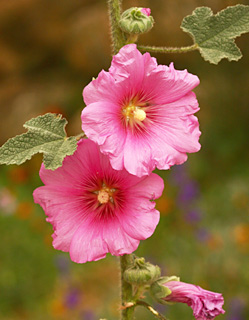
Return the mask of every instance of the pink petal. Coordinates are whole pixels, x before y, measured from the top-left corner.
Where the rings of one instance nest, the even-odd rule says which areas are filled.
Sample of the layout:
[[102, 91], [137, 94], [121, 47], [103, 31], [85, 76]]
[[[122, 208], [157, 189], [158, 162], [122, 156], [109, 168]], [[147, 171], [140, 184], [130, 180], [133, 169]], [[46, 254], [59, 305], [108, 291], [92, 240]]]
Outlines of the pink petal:
[[96, 261], [105, 257], [108, 251], [104, 242], [103, 243], [103, 238], [102, 234], [103, 230], [95, 223], [89, 220], [79, 226], [74, 234], [69, 250], [72, 261], [79, 263], [84, 263], [88, 261]]
[[131, 96], [137, 93], [138, 89], [139, 91], [144, 77], [144, 66], [143, 57], [141, 53], [136, 49], [136, 44], [130, 44], [121, 48], [118, 54], [114, 56], [109, 71], [111, 75], [115, 78], [116, 82], [122, 82], [124, 92], [123, 93], [123, 97]]
[[159, 176], [153, 173], [152, 173], [148, 176], [146, 176], [142, 179], [138, 179], [138, 183], [131, 187], [129, 187], [129, 192], [132, 194], [137, 196], [137, 198], [141, 198], [139, 197], [145, 198], [148, 200], [153, 200], [159, 198], [162, 194], [164, 187], [164, 180]]
[[160, 105], [160, 109], [157, 106], [153, 107], [153, 106], [149, 109], [156, 109], [153, 111], [157, 114], [158, 118], [162, 120], [163, 123], [164, 119], [168, 119], [172, 121], [173, 123], [175, 118], [187, 116], [192, 115], [198, 111], [200, 110], [196, 97], [195, 93], [191, 92], [190, 92], [185, 95], [179, 99], [173, 102], [165, 104]]
[[123, 156], [122, 158], [123, 149], [126, 138], [126, 133], [120, 122], [120, 108], [116, 105], [106, 102], [100, 103], [94, 103], [90, 105], [82, 111], [82, 128], [89, 138], [100, 145], [100, 148], [103, 153], [109, 155], [114, 169], [119, 170], [123, 169]]
[[160, 218], [160, 212], [154, 209], [155, 203], [154, 204], [144, 200], [134, 200], [133, 206], [127, 206], [127, 212], [125, 217], [119, 215], [120, 222], [125, 232], [131, 237], [138, 240], [145, 240], [153, 234], [158, 223]]
[[147, 97], [152, 100], [156, 104], [163, 104], [176, 101], [181, 98], [188, 93], [198, 85], [199, 81], [198, 77], [187, 72], [187, 70], [180, 71], [175, 69], [172, 62], [169, 67], [161, 65], [146, 73], [143, 84], [143, 91], [146, 92]]
[[81, 119], [82, 117], [82, 127], [83, 131], [87, 134], [89, 138], [101, 145], [105, 142], [107, 136], [114, 134], [119, 137], [125, 137], [125, 133], [124, 129], [120, 126], [120, 120], [121, 114], [120, 107], [116, 105], [109, 102], [105, 102], [101, 102], [93, 103], [86, 108], [83, 109]]
[[158, 140], [163, 141], [165, 147], [169, 146], [181, 153], [187, 153], [195, 152], [199, 151], [201, 146], [198, 141], [200, 134], [198, 121], [195, 116], [188, 116], [174, 119], [174, 122], [170, 119], [164, 119], [159, 131], [158, 127], [154, 127], [151, 131], [151, 148], [154, 150], [158, 150]]
[[119, 219], [126, 233], [130, 235], [133, 238], [140, 240], [144, 240], [152, 235], [159, 221], [160, 216], [158, 211], [154, 209], [155, 205], [151, 200], [161, 197], [164, 187], [163, 179], [155, 174], [151, 174], [150, 176], [146, 177], [139, 182], [128, 190], [127, 189], [129, 202], [126, 207], [125, 214], [117, 216]]
[[120, 223], [118, 219], [114, 220], [114, 219], [108, 224], [106, 224], [103, 233], [103, 238], [108, 248], [108, 251], [113, 255], [118, 255], [116, 256], [133, 253], [137, 248], [139, 244], [138, 240], [131, 237], [126, 233], [123, 227]]
[[83, 92], [83, 96], [84, 100], [87, 105], [100, 101], [107, 101], [113, 103], [114, 103], [119, 100], [123, 90], [121, 86], [116, 82], [114, 78], [110, 73], [103, 70], [99, 73], [99, 74], [97, 78], [89, 83], [84, 89]]
[[157, 168], [161, 170], [166, 170], [170, 168], [171, 166], [175, 165], [179, 165], [183, 163], [187, 160], [187, 156], [186, 153], [183, 153], [178, 151], [172, 147], [166, 144], [164, 140], [160, 137], [157, 136], [158, 141], [157, 139], [158, 148], [154, 149], [153, 152], [153, 156], [156, 161], [157, 165]]
[[123, 151], [124, 157], [124, 166], [127, 171], [139, 177], [150, 174], [155, 168], [155, 161], [152, 157], [151, 150], [150, 146], [146, 138], [142, 137], [137, 137], [128, 130], [125, 146]]
[[108, 252], [114, 255], [118, 255], [129, 254], [138, 248], [139, 241], [132, 239], [127, 235], [123, 231], [120, 225], [115, 218], [104, 223], [94, 221], [83, 223], [79, 226], [78, 230], [76, 231], [71, 243], [70, 250], [70, 256], [73, 261], [79, 263], [83, 263], [89, 261], [95, 261], [104, 258]]
[[51, 223], [55, 231], [53, 235], [54, 240], [52, 245], [57, 249], [64, 251], [69, 251], [70, 243], [79, 223], [85, 219], [85, 215], [82, 209], [82, 204], [80, 200], [80, 194], [69, 189], [56, 190], [52, 187], [43, 186], [35, 190], [33, 194], [35, 203], [39, 203], [42, 207], [48, 217], [47, 221]]

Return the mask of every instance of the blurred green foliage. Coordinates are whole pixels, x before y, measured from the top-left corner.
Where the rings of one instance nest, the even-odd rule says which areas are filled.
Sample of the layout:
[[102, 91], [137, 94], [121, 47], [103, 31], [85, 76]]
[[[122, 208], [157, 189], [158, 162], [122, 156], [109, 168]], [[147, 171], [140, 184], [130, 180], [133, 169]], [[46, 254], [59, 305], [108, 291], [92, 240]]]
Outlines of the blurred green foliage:
[[[148, 260], [161, 266], [164, 274], [180, 276], [182, 281], [194, 283], [210, 290], [224, 293], [226, 314], [218, 318], [229, 320], [245, 320], [249, 318], [248, 286], [249, 282], [249, 166], [248, 132], [249, 114], [248, 102], [249, 72], [249, 37], [247, 33], [236, 41], [244, 56], [239, 62], [222, 61], [217, 67], [204, 62], [198, 52], [179, 55], [155, 55], [159, 63], [166, 64], [173, 61], [177, 69], [186, 69], [200, 77], [201, 83], [196, 90], [201, 109], [198, 113], [202, 133], [201, 140], [202, 148], [200, 152], [190, 155], [187, 163], [182, 166], [176, 166], [169, 171], [160, 173], [165, 179], [165, 190], [162, 198], [158, 200], [157, 207], [161, 212], [161, 220], [153, 236], [140, 244], [137, 254], [145, 256]], [[108, 31], [108, 18], [105, 2], [100, 0], [91, 1], [65, 0], [13, 0], [0, 2], [0, 116], [1, 144], [14, 135], [23, 132], [22, 124], [32, 117], [47, 112], [59, 112], [69, 119], [68, 134], [77, 134], [81, 131], [80, 115], [83, 105], [81, 91], [101, 69], [108, 69], [111, 58], [111, 52]], [[94, 320], [102, 317], [111, 320], [118, 319], [119, 296], [118, 289], [118, 258], [109, 256], [101, 261], [78, 265], [71, 262], [68, 255], [54, 250], [51, 244], [52, 227], [45, 220], [45, 215], [38, 205], [33, 204], [32, 191], [41, 184], [38, 174], [41, 158], [37, 156], [22, 166], [0, 167], [0, 319], [6, 320], [55, 319]], [[124, 9], [137, 5], [151, 8], [156, 24], [150, 33], [141, 36], [139, 44], [178, 46], [191, 44], [189, 37], [179, 29], [183, 17], [190, 14], [198, 6], [210, 6], [214, 12], [238, 3], [234, 0], [174, 0], [140, 1], [124, 0]], [[192, 310], [183, 304], [170, 307], [158, 306], [171, 320], [181, 319], [185, 320], [192, 319]], [[147, 311], [137, 308], [137, 319], [154, 319]], [[239, 1], [244, 5], [249, 1]]]

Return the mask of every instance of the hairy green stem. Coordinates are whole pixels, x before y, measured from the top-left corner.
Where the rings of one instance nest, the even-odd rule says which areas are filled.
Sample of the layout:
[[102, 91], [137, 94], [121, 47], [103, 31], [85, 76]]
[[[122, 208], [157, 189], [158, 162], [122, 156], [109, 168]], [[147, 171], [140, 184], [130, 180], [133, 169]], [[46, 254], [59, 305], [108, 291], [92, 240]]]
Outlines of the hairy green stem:
[[198, 45], [196, 44], [192, 44], [194, 45], [183, 47], [164, 47], [148, 46], [138, 45], [137, 48], [142, 51], [158, 53], [184, 53], [196, 50], [198, 49]]
[[121, 13], [121, 0], [108, 0], [108, 6], [109, 16], [112, 45], [113, 50], [113, 54], [117, 54], [120, 49], [120, 48], [126, 44], [126, 39], [124, 34], [122, 30], [120, 29], [119, 24], [120, 17]]
[[167, 320], [164, 316], [154, 309], [154, 308], [144, 301], [138, 301], [137, 300], [136, 305], [138, 305], [142, 306], [146, 308], [158, 319], [163, 320]]
[[[127, 254], [120, 257], [121, 275], [121, 289], [122, 309], [122, 313], [121, 320], [133, 320], [134, 312], [133, 290], [132, 285], [125, 281], [123, 276], [126, 269], [133, 265], [134, 258], [133, 255], [127, 255]], [[129, 302], [133, 306], [129, 307]]]
[[[143, 301], [136, 301], [139, 297], [141, 292], [139, 288], [134, 298], [133, 293], [133, 289], [132, 285], [125, 281], [124, 277], [124, 273], [129, 267], [133, 266], [134, 260], [133, 255], [124, 255], [120, 257], [121, 277], [121, 295], [122, 305], [121, 320], [134, 320], [134, 314], [135, 306], [140, 305], [145, 307], [156, 317], [161, 320], [166, 320], [166, 318], [154, 309], [147, 303]], [[111, 33], [112, 46], [113, 50], [113, 54], [117, 54], [120, 49], [126, 44], [136, 42], [137, 38], [137, 35], [128, 38], [127, 40], [125, 35], [121, 29], [120, 30], [119, 24], [121, 13], [121, 4], [122, 0], [107, 0], [108, 4], [109, 17]], [[178, 53], [191, 51], [195, 50], [199, 47], [195, 44], [189, 47], [175, 48], [158, 47], [150, 46], [137, 46], [142, 51], [156, 52], [167, 53]], [[79, 135], [79, 140], [83, 136]]]

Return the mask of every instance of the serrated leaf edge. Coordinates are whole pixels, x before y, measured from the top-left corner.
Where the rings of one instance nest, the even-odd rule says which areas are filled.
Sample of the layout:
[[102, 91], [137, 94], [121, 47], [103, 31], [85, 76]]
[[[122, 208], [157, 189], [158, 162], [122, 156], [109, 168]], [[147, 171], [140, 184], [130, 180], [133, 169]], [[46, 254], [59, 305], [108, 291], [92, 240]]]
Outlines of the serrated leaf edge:
[[[67, 137], [65, 127], [68, 122], [65, 118], [62, 118], [62, 115], [56, 115], [52, 113], [46, 113], [48, 114], [37, 116], [39, 117], [33, 118], [34, 119], [36, 119], [40, 117], [40, 118], [46, 115], [50, 115], [54, 117], [54, 119], [58, 118], [58, 121], [62, 121], [64, 122], [63, 127], [63, 131], [64, 129], [65, 136], [56, 135], [48, 130], [42, 130], [51, 134], [51, 132], [54, 136], [58, 137], [58, 141], [63, 139], [61, 145], [66, 141], [70, 139], [74, 140], [75, 142], [75, 146], [74, 150], [67, 152], [61, 162], [61, 165], [56, 166], [51, 168], [51, 167], [45, 165], [45, 162], [44, 164], [45, 168], [52, 170], [59, 168], [62, 164], [66, 156], [69, 156], [74, 154], [74, 153], [77, 149], [77, 141], [76, 137], [72, 136], [73, 137]], [[20, 165], [29, 160], [36, 154], [43, 154], [43, 160], [45, 156], [48, 153], [41, 150], [32, 154], [28, 156], [23, 160], [17, 161], [13, 161], [13, 158], [18, 154], [18, 155], [28, 150], [31, 150], [32, 148], [28, 148], [23, 151], [16, 154], [8, 161], [1, 161], [0, 159], [0, 164], [4, 164], [9, 165], [13, 164]], [[9, 142], [12, 140], [17, 139], [15, 138], [25, 136], [30, 132], [28, 131], [26, 132], [21, 134], [14, 137], [8, 139], [0, 148], [0, 150]], [[31, 128], [33, 129], [33, 127], [28, 125], [27, 123], [32, 120], [31, 118], [30, 120], [26, 121], [23, 126], [24, 128], [29, 130]], [[47, 145], [51, 143], [53, 143], [57, 140], [55, 140], [45, 143], [40, 144], [42, 145]], [[39, 146], [40, 145], [36, 145], [34, 148]]]
[[[204, 56], [202, 51], [202, 48], [209, 49], [204, 47], [203, 44], [204, 43], [209, 40], [213, 38], [214, 38], [225, 30], [225, 29], [222, 30], [214, 36], [207, 39], [201, 43], [197, 43], [195, 39], [195, 36], [184, 27], [181, 24], [180, 28], [185, 32], [190, 35], [194, 42], [197, 46], [197, 48], [199, 51], [204, 60], [216, 65], [223, 59], [225, 58], [229, 61], [237, 61], [242, 58], [242, 53], [240, 49], [236, 44], [234, 39], [240, 36], [245, 33], [247, 32], [241, 32], [241, 33], [235, 37], [228, 37], [229, 40], [233, 42], [240, 53], [240, 56], [235, 57], [237, 58], [224, 57], [220, 59], [216, 62], [212, 61]], [[211, 8], [204, 6], [199, 7], [194, 10], [191, 15], [185, 16], [182, 22], [183, 24], [184, 19], [192, 16], [195, 14], [196, 10], [203, 8], [209, 9], [209, 12], [213, 15], [210, 15], [210, 17], [215, 16], [215, 17], [220, 15], [221, 13], [229, 8], [240, 7], [249, 7], [249, 6], [240, 4], [233, 6], [229, 6], [224, 9], [220, 11], [215, 14], [213, 14], [213, 12]], [[224, 39], [227, 39], [225, 36]]]
[[[52, 170], [52, 171], [57, 169], [58, 168], [62, 166], [63, 162], [67, 155], [68, 156], [73, 155], [77, 149], [77, 142], [76, 137], [69, 137], [65, 139], [65, 141], [71, 139], [69, 138], [73, 138], [72, 141], [75, 141], [75, 146], [74, 150], [73, 150], [69, 152], [65, 153], [65, 157], [60, 161], [60, 165], [53, 166], [53, 164], [51, 167], [51, 164], [47, 165], [46, 162], [46, 155], [49, 153], [45, 152], [43, 154], [43, 163], [46, 169]], [[52, 159], [55, 160], [53, 159], [57, 156], [55, 155], [56, 156]], [[62, 146], [63, 142], [61, 145]]]
[[[209, 63], [217, 65], [221, 60], [225, 58], [229, 61], [231, 62], [232, 61], [239, 61], [237, 60], [241, 59], [242, 55], [240, 48], [236, 45], [234, 41], [233, 42], [236, 46], [240, 53], [240, 54], [241, 55], [236, 58], [224, 57], [220, 59], [216, 62], [210, 60], [206, 57], [204, 56], [202, 51], [202, 47], [198, 47], [198, 49], [201, 55], [204, 60], [209, 62]], [[206, 50], [210, 48], [205, 48]], [[215, 50], [214, 48], [213, 50]], [[218, 52], [218, 49], [217, 50]]]

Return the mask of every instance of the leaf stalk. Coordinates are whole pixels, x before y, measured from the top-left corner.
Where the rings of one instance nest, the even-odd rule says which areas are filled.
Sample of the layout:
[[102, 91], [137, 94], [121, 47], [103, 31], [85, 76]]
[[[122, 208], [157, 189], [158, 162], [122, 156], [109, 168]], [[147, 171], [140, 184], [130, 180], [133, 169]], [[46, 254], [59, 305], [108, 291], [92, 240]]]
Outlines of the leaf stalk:
[[194, 44], [190, 46], [180, 47], [164, 47], [150, 46], [138, 45], [137, 48], [142, 51], [157, 53], [167, 53], [165, 54], [174, 53], [185, 53], [193, 51], [198, 49], [198, 44]]
[[137, 301], [136, 304], [137, 305], [143, 306], [144, 307], [150, 311], [157, 319], [162, 320], [167, 320], [164, 316], [157, 311], [150, 305], [144, 301]]

